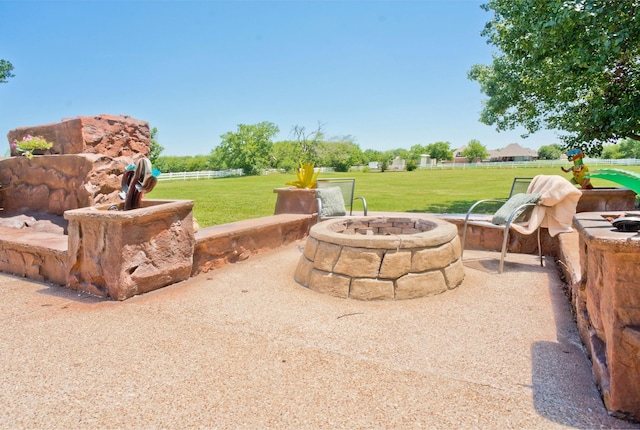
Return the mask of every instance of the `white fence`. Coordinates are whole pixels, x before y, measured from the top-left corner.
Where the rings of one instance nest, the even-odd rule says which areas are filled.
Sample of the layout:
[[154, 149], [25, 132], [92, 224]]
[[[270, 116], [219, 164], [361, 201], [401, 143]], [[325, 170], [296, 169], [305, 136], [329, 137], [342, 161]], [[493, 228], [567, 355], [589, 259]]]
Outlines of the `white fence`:
[[[499, 169], [534, 168], [557, 167], [569, 167], [573, 164], [566, 160], [542, 160], [526, 162], [494, 162], [472, 163], [447, 163], [434, 165], [418, 166], [419, 169], [441, 170], [472, 169], [486, 169], [490, 168]], [[174, 172], [162, 173], [157, 180], [188, 180], [209, 179], [244, 175], [242, 169], [229, 169], [231, 170], [213, 171], [179, 172]], [[584, 163], [592, 170], [597, 167], [608, 167], [631, 166], [640, 165], [640, 159], [611, 159], [585, 158]], [[333, 172], [333, 168], [320, 167], [319, 170], [324, 173]], [[275, 173], [279, 173], [278, 168], [264, 171], [264, 174]], [[368, 166], [353, 166], [350, 170], [361, 170]]]
[[[419, 166], [418, 169], [432, 169], [436, 170], [441, 169], [449, 170], [462, 169], [485, 169], [489, 168], [500, 169], [530, 168], [563, 167], [570, 167], [573, 163], [566, 160], [541, 160], [525, 162], [494, 162], [472, 163], [448, 163], [433, 165]], [[591, 169], [598, 167], [612, 167], [636, 165], [640, 165], [640, 159], [608, 159], [586, 158], [582, 161]]]
[[210, 179], [243, 175], [243, 169], [229, 169], [231, 170], [215, 171], [206, 171], [184, 172], [174, 172], [162, 173], [158, 178], [159, 181], [166, 180], [189, 180]]

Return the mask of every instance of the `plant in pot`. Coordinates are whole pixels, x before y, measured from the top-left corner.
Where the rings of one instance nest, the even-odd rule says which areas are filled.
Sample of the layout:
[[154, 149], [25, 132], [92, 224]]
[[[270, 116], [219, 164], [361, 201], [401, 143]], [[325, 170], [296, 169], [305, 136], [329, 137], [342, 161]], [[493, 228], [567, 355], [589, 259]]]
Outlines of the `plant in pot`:
[[15, 140], [10, 146], [28, 158], [31, 159], [35, 153], [41, 152], [50, 149], [53, 145], [53, 143], [49, 142], [41, 136], [34, 136], [28, 135], [19, 140]]
[[275, 214], [290, 213], [299, 213], [312, 214], [317, 212], [317, 203], [315, 190], [319, 173], [315, 168], [314, 163], [300, 163], [300, 168], [296, 169], [296, 174], [297, 180], [285, 183], [294, 188], [277, 188], [273, 191], [278, 194], [276, 203]]

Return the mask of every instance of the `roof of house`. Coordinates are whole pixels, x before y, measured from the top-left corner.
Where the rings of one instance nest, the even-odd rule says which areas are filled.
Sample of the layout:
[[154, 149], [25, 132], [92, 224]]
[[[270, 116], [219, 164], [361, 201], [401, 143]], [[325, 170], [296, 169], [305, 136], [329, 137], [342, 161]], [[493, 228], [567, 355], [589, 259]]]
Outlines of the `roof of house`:
[[496, 151], [490, 154], [491, 156], [496, 158], [507, 157], [537, 157], [538, 155], [537, 151], [532, 150], [528, 148], [524, 148], [516, 143], [511, 143], [500, 151]]

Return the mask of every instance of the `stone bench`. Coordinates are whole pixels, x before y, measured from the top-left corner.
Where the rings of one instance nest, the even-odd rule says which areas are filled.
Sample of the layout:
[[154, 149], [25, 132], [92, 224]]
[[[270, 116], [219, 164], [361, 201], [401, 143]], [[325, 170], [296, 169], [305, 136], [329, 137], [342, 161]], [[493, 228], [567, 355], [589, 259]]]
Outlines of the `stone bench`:
[[243, 260], [256, 253], [277, 248], [306, 237], [310, 228], [316, 221], [315, 215], [303, 214], [279, 214], [270, 216], [240, 221], [203, 228], [197, 231], [195, 235], [196, 241], [192, 271], [193, 276], [230, 263]]
[[[315, 215], [299, 214], [282, 214], [224, 224], [200, 229], [195, 235], [195, 245], [191, 277], [226, 264], [245, 259], [254, 254], [283, 246], [306, 237], [308, 230], [316, 221]], [[42, 282], [48, 282], [62, 286], [69, 286], [69, 235], [0, 226], [0, 271], [13, 274]]]
[[41, 282], [50, 282], [60, 285], [65, 285], [67, 281], [68, 241], [67, 236], [59, 234], [37, 231], [25, 231], [21, 229], [0, 226], [0, 271], [26, 277]]

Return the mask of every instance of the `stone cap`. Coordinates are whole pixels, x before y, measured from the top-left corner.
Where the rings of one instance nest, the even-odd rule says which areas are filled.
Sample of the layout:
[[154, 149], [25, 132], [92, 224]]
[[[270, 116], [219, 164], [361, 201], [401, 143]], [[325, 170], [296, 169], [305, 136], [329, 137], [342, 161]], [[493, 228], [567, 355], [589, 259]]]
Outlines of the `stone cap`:
[[[354, 247], [378, 249], [401, 249], [407, 247], [434, 247], [450, 241], [458, 234], [457, 227], [453, 224], [441, 219], [424, 214], [416, 214], [409, 217], [383, 216], [348, 217], [323, 221], [313, 226], [310, 231], [310, 236], [322, 241]], [[430, 226], [422, 230], [404, 234], [390, 229], [389, 233], [375, 234], [346, 234], [340, 231], [347, 222], [360, 222], [367, 223], [374, 222], [378, 224], [409, 223], [414, 222]]]
[[632, 249], [636, 251], [640, 248], [640, 233], [620, 231], [608, 220], [605, 217], [609, 216], [613, 218], [620, 216], [640, 216], [640, 211], [605, 211], [603, 212], [585, 212], [579, 213], [574, 216], [573, 223], [578, 231], [591, 248], [595, 249], [606, 250], [613, 252], [630, 252]]

